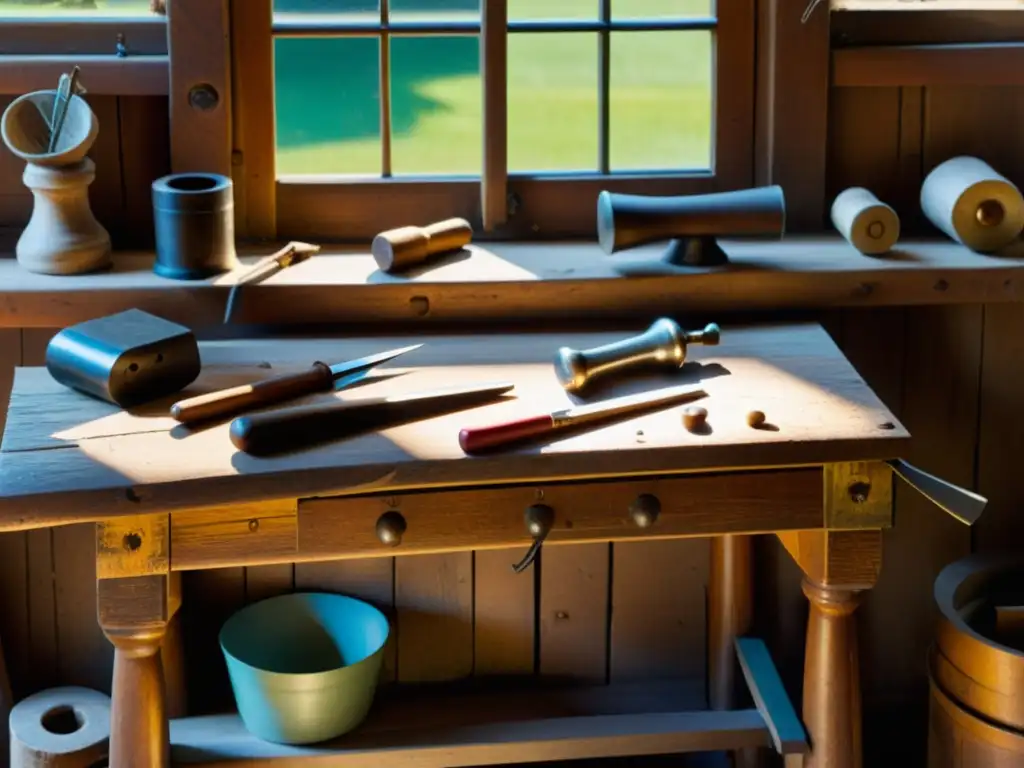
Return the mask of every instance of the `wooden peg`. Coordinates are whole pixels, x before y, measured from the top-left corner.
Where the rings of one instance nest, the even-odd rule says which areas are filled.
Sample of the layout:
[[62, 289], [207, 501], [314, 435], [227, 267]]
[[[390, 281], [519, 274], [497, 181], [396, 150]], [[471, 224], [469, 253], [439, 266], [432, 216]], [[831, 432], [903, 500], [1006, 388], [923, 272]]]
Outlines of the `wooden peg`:
[[410, 226], [393, 229], [377, 234], [372, 243], [371, 252], [379, 268], [385, 272], [397, 272], [424, 262], [436, 255], [459, 249], [470, 243], [472, 238], [472, 227], [465, 219], [453, 218], [423, 227]]
[[894, 209], [882, 202], [869, 190], [859, 187], [852, 187], [839, 194], [832, 205], [831, 218], [836, 229], [861, 253], [867, 255], [879, 255], [888, 253], [897, 242], [900, 234], [900, 220]]

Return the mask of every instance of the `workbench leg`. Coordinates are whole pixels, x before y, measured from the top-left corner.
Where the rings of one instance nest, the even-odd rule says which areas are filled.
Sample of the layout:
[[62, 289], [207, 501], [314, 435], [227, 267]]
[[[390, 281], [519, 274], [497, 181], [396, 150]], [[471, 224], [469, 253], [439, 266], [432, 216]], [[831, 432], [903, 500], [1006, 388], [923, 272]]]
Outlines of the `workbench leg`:
[[[98, 523], [96, 548], [97, 612], [100, 627], [115, 648], [111, 703], [111, 726], [109, 768], [169, 768], [170, 760], [167, 690], [161, 648], [181, 601], [181, 575], [170, 571], [170, 520], [167, 514], [127, 516]], [[177, 642], [173, 631], [169, 643]]]
[[823, 586], [804, 579], [803, 590], [810, 602], [806, 642], [803, 694], [803, 720], [812, 742], [812, 751], [806, 768], [862, 768], [861, 701], [857, 629], [854, 613], [860, 601], [859, 593], [852, 590]]
[[862, 768], [862, 743], [860, 675], [855, 612], [862, 594], [876, 583], [881, 565], [882, 538], [880, 530], [847, 530], [843, 531], [805, 531], [781, 533], [777, 536], [805, 573], [803, 591], [810, 603], [806, 640], [803, 691], [803, 721], [809, 737], [811, 749], [805, 768]]
[[[735, 638], [745, 636], [750, 630], [753, 618], [753, 569], [752, 536], [727, 535], [712, 538], [710, 563], [708, 649], [709, 705], [712, 710], [728, 710], [740, 707], [743, 684], [734, 644]], [[760, 763], [759, 749], [745, 749], [733, 753], [733, 764], [738, 768], [756, 768]]]

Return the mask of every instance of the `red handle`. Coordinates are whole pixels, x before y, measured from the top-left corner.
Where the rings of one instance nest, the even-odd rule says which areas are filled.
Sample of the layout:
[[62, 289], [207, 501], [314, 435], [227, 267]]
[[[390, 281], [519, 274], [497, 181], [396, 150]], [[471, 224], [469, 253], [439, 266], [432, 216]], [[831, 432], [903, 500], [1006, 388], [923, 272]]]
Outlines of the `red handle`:
[[460, 430], [459, 439], [460, 446], [467, 453], [472, 453], [503, 446], [526, 438], [542, 435], [554, 429], [554, 422], [549, 413], [516, 421], [480, 428], [468, 428]]

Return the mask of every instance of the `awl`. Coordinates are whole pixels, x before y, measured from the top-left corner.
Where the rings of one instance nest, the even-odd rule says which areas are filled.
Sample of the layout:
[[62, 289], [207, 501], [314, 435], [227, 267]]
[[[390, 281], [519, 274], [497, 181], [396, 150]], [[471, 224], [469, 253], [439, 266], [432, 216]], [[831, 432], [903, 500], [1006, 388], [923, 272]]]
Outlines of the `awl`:
[[330, 365], [317, 361], [307, 370], [300, 373], [285, 375], [192, 397], [171, 405], [170, 415], [178, 421], [187, 424], [219, 418], [225, 418], [245, 411], [279, 403], [317, 392], [324, 392], [349, 386], [364, 378], [372, 368], [422, 346], [418, 344], [367, 356], [354, 360]]
[[692, 401], [706, 396], [706, 392], [699, 387], [687, 386], [667, 388], [645, 393], [617, 398], [584, 406], [578, 406], [487, 427], [462, 429], [459, 436], [460, 447], [468, 454], [502, 447], [529, 439], [545, 436], [565, 429], [609, 421], [615, 418], [667, 407], [678, 403]]
[[356, 398], [349, 400], [287, 408], [239, 417], [232, 422], [229, 431], [230, 438], [235, 447], [244, 452], [255, 455], [267, 455], [310, 446], [317, 443], [349, 437], [368, 431], [395, 426], [481, 405], [498, 399], [513, 388], [513, 383], [501, 383], [458, 387], [380, 397]]

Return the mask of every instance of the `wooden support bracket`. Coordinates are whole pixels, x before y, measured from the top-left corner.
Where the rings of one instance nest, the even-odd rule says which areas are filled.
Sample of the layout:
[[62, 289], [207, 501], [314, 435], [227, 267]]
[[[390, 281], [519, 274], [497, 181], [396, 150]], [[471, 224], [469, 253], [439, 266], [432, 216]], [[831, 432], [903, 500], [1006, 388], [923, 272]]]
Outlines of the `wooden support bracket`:
[[868, 529], [891, 528], [893, 520], [893, 473], [891, 467], [883, 462], [849, 462], [825, 465], [823, 474], [824, 486], [824, 527], [828, 529]]

